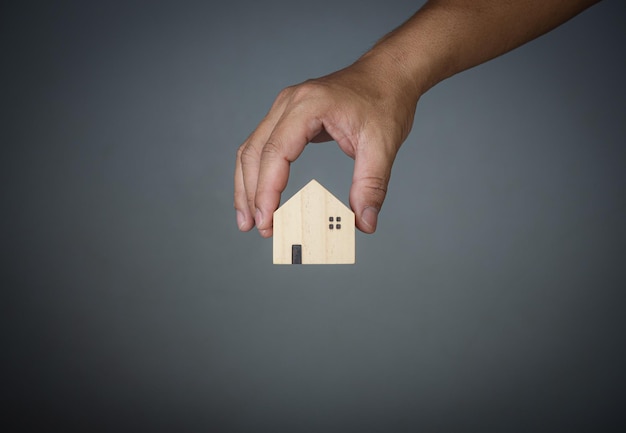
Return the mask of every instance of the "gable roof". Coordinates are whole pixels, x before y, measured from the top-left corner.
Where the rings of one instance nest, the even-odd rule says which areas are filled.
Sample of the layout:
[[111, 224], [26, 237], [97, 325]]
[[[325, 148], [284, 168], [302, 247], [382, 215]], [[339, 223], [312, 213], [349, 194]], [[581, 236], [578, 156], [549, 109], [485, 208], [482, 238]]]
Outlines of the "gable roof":
[[294, 198], [295, 199], [299, 196], [305, 196], [310, 194], [316, 191], [322, 191], [330, 197], [344, 208], [349, 212], [353, 213], [351, 209], [345, 205], [342, 201], [337, 198], [316, 180], [314, 178], [310, 181], [295, 194], [279, 207], [278, 211], [284, 207], [289, 206], [290, 202], [295, 202]]

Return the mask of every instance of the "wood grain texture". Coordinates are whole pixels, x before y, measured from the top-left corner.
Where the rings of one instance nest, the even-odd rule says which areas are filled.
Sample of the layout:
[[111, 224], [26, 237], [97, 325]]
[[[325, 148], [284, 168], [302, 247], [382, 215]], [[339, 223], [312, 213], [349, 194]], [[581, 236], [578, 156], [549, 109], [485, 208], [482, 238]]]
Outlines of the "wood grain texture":
[[302, 245], [301, 264], [355, 264], [355, 218], [353, 212], [315, 180], [312, 180], [278, 209], [274, 213], [273, 246], [273, 264], [292, 264], [292, 245]]

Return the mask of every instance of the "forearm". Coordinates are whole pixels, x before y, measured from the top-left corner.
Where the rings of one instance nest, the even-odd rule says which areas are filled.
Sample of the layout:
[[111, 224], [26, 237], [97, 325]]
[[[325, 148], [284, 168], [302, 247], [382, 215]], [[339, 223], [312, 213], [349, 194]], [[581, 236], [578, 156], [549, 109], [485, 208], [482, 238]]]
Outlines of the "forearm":
[[416, 98], [431, 87], [448, 77], [505, 53], [547, 32], [568, 20], [600, 0], [430, 0], [417, 13], [401, 26], [386, 36], [361, 58], [358, 62], [376, 62], [378, 68], [399, 71], [400, 80], [415, 93]]

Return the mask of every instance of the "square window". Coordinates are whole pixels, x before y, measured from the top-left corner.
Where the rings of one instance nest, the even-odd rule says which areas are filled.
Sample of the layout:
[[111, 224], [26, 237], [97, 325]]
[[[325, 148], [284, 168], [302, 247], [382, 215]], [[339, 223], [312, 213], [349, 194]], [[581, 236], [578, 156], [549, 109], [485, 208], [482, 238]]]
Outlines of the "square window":
[[337, 222], [340, 222], [341, 221], [341, 217], [339, 216], [337, 216], [336, 219]]
[[338, 230], [341, 229], [341, 224], [337, 224], [336, 227]]
[[332, 216], [330, 217], [329, 218], [330, 223], [331, 222], [335, 221], [334, 220]]
[[333, 230], [332, 229], [334, 228], [333, 224], [329, 224], [329, 229]]

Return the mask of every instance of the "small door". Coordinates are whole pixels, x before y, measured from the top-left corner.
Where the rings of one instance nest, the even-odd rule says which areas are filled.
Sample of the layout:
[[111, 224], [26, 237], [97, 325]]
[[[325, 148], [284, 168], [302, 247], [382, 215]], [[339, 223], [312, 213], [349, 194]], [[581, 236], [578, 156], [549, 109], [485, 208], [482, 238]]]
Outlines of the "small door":
[[302, 245], [298, 244], [293, 244], [292, 247], [292, 264], [302, 264]]

